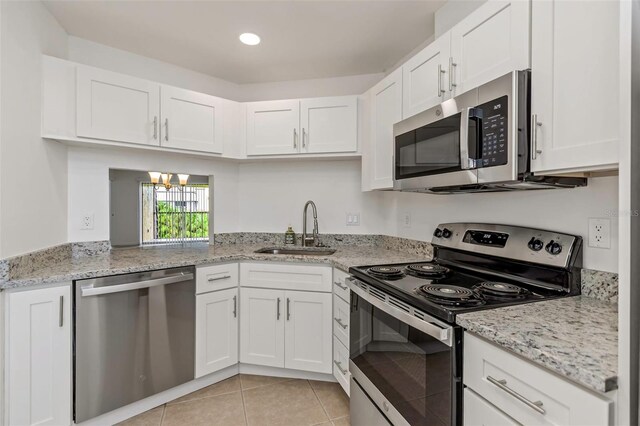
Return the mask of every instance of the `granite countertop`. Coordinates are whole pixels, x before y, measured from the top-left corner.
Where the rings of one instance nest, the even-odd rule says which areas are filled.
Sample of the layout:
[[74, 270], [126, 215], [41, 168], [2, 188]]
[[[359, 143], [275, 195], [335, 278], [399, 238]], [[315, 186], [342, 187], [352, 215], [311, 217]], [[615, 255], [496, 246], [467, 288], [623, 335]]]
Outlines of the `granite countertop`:
[[480, 311], [457, 316], [456, 322], [467, 330], [568, 378], [584, 386], [600, 392], [607, 392], [617, 388], [618, 340], [618, 326], [617, 305], [585, 296], [576, 296], [503, 308]]
[[240, 244], [196, 245], [185, 247], [149, 247], [115, 248], [105, 254], [76, 258], [55, 262], [45, 262], [36, 269], [27, 273], [15, 276], [11, 279], [0, 283], [0, 289], [6, 289], [81, 279], [166, 268], [245, 260], [258, 261], [298, 262], [328, 264], [348, 272], [349, 267], [373, 264], [415, 261], [424, 261], [426, 256], [387, 249], [372, 245], [345, 245], [334, 247], [337, 251], [332, 255], [278, 255], [253, 253], [258, 249], [269, 246], [264, 244]]

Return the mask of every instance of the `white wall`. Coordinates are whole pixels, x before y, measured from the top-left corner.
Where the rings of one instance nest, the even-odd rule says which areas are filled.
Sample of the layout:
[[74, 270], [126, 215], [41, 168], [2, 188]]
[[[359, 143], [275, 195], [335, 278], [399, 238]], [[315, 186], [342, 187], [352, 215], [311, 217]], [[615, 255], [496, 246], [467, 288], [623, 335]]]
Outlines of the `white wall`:
[[434, 22], [435, 32], [434, 36], [435, 38], [439, 37], [458, 23], [472, 12], [478, 8], [488, 0], [450, 0], [441, 7], [435, 13]]
[[[600, 218], [609, 216], [609, 212], [616, 210], [618, 201], [617, 191], [618, 177], [590, 179], [588, 187], [575, 189], [530, 191], [503, 193], [440, 195], [388, 192], [383, 194], [383, 205], [390, 210], [388, 228], [394, 235], [429, 241], [437, 223], [446, 222], [472, 221], [507, 224], [536, 227], [579, 235], [585, 239], [584, 256], [584, 267], [592, 269], [616, 272], [618, 251], [617, 219], [612, 217], [611, 229], [612, 233], [611, 249], [591, 248], [587, 246], [588, 234], [588, 219], [593, 217]], [[411, 215], [411, 227], [405, 227], [402, 220], [405, 212]]]
[[[360, 186], [360, 160], [330, 161], [281, 161], [246, 164], [240, 164], [239, 183], [239, 207], [240, 219], [239, 228], [243, 231], [284, 232], [290, 224], [296, 232], [302, 232], [302, 214], [304, 205], [307, 200], [313, 200], [317, 207], [320, 233], [381, 233], [385, 226], [384, 217], [380, 214], [384, 207], [380, 205], [381, 193], [362, 193]], [[361, 226], [346, 226], [346, 213], [360, 213]], [[312, 221], [307, 227], [312, 230]]]
[[155, 81], [166, 84], [234, 100], [239, 97], [239, 89], [237, 84], [171, 64], [100, 44], [73, 36], [68, 36], [68, 59], [72, 61], [134, 76]]
[[[109, 227], [109, 168], [154, 171], [162, 171], [203, 175], [213, 175], [215, 182], [213, 194], [214, 200], [214, 232], [234, 232], [238, 230], [239, 219], [238, 204], [238, 165], [234, 162], [199, 158], [186, 155], [126, 149], [73, 148], [69, 148], [68, 158], [69, 170], [68, 191], [69, 195], [68, 240], [72, 242], [81, 241], [108, 240], [110, 236]], [[81, 218], [87, 214], [94, 214], [94, 230], [80, 230]]]
[[2, 127], [0, 131], [0, 235], [0, 257], [7, 257], [32, 251], [65, 242], [67, 235], [67, 165], [66, 148], [62, 145], [40, 139], [41, 101], [41, 53], [65, 58], [67, 51], [67, 34], [40, 2], [22, 2], [2, 1], [1, 46]]

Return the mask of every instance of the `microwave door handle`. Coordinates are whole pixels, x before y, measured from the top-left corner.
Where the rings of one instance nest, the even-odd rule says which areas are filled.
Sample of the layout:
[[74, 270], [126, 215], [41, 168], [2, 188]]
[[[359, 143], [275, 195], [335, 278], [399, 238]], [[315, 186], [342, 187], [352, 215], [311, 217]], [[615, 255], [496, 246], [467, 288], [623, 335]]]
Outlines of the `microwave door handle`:
[[473, 162], [470, 158], [469, 153], [469, 133], [468, 129], [471, 109], [469, 106], [469, 108], [465, 108], [461, 111], [460, 130], [460, 159], [461, 169], [465, 170], [473, 168]]

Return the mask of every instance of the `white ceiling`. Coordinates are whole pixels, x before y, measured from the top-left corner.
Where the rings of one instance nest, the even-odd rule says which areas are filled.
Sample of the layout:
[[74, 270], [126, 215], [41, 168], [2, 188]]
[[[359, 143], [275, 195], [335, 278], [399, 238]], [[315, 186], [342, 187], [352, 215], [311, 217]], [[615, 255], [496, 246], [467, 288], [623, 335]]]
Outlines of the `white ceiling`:
[[[129, 1], [55, 1], [43, 2], [69, 34], [110, 46], [171, 63], [237, 83], [252, 83], [333, 77], [383, 72], [434, 34], [434, 12], [444, 4], [445, 0], [411, 1]], [[246, 46], [239, 42], [238, 35], [244, 32], [254, 32], [263, 39], [259, 46]]]

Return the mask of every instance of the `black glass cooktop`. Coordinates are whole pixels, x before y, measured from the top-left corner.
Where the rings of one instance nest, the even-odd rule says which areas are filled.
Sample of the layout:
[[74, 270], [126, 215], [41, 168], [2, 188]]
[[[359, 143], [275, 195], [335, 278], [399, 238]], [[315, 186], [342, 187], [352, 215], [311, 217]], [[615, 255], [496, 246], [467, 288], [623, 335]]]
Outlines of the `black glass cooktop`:
[[349, 272], [356, 278], [391, 294], [396, 297], [445, 321], [454, 322], [456, 314], [491, 308], [508, 306], [559, 297], [565, 295], [556, 291], [533, 287], [521, 281], [473, 273], [447, 265], [441, 265], [435, 262], [421, 262], [384, 265], [366, 266], [350, 268]]

